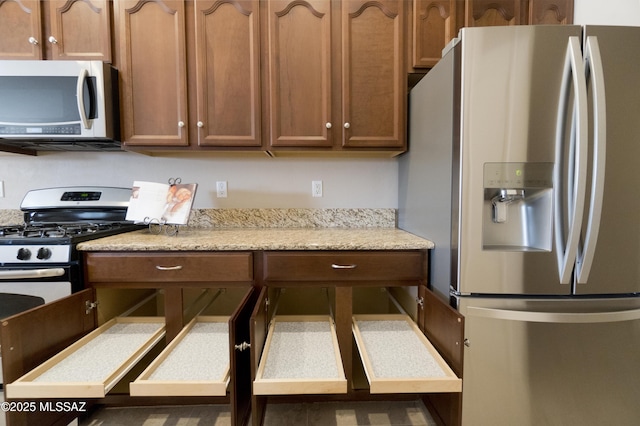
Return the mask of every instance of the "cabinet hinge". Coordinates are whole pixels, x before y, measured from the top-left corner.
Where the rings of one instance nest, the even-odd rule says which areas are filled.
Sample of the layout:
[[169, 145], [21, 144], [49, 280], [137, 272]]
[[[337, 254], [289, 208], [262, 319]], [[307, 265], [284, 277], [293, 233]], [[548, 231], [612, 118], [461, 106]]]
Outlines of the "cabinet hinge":
[[250, 344], [246, 342], [242, 342], [241, 344], [237, 345], [234, 346], [236, 350], [243, 351], [251, 347], [251, 345]]
[[418, 297], [415, 299], [421, 310], [425, 309], [424, 308], [424, 298], [422, 297]]
[[86, 308], [85, 312], [86, 314], [90, 314], [93, 309], [97, 308], [99, 302], [95, 301], [96, 302], [92, 302], [87, 300], [86, 302], [85, 300], [85, 308]]

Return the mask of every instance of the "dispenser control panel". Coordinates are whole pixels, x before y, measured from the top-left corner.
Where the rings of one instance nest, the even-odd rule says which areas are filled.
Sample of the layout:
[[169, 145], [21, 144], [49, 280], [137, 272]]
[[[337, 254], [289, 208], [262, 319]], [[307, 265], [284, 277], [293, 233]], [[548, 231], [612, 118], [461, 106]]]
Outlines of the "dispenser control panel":
[[532, 188], [553, 188], [553, 163], [484, 163], [484, 180], [483, 184], [484, 188], [507, 188], [511, 189]]

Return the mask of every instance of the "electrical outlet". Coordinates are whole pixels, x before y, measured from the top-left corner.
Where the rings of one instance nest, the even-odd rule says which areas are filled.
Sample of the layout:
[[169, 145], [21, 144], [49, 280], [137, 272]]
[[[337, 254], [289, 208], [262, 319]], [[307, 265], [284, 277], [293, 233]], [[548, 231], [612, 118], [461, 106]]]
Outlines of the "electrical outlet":
[[0, 181], [0, 198], [4, 198], [5, 197], [4, 188], [4, 181]]
[[227, 196], [227, 181], [217, 181], [216, 183], [217, 197], [220, 198], [226, 198]]
[[312, 181], [312, 196], [315, 197], [322, 197], [323, 195], [323, 188], [322, 181]]

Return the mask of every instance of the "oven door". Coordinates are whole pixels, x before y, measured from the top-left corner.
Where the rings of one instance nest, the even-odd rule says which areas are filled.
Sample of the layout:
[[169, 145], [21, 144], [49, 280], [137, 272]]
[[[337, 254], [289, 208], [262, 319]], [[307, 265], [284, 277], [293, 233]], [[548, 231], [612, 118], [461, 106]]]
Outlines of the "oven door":
[[[40, 265], [32, 267], [0, 268], [0, 319], [2, 319], [70, 295], [72, 291], [70, 272], [72, 268], [68, 265], [44, 268]], [[2, 376], [2, 366], [0, 357], [0, 384]]]

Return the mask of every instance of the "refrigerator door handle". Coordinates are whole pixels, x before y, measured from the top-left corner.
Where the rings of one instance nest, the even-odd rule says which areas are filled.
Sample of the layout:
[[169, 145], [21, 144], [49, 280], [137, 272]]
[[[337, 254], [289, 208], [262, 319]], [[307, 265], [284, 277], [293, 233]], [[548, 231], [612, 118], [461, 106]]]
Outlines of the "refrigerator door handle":
[[526, 322], [575, 324], [576, 323], [606, 323], [613, 322], [632, 321], [640, 319], [640, 309], [636, 309], [619, 311], [593, 312], [582, 313], [570, 312], [555, 312], [523, 311], [476, 307], [469, 307], [467, 310], [467, 316], [482, 317], [492, 319], [508, 320]]
[[603, 204], [606, 160], [606, 101], [602, 61], [597, 37], [591, 36], [586, 38], [585, 55], [585, 68], [592, 87], [594, 128], [592, 178], [590, 203], [583, 250], [578, 256], [577, 267], [577, 283], [586, 283], [592, 266], [600, 227], [600, 222]]
[[[556, 132], [556, 157], [554, 173], [554, 215], [555, 241], [559, 274], [559, 280], [561, 284], [570, 284], [574, 265], [576, 261], [585, 203], [588, 125], [588, 119], [586, 79], [581, 51], [580, 41], [578, 37], [569, 37], [560, 96]], [[568, 231], [565, 238], [564, 225], [565, 216], [562, 201], [564, 184], [565, 132], [565, 121], [567, 114], [570, 87], [574, 88], [574, 97], [571, 145], [569, 146], [567, 194], [567, 217]]]

